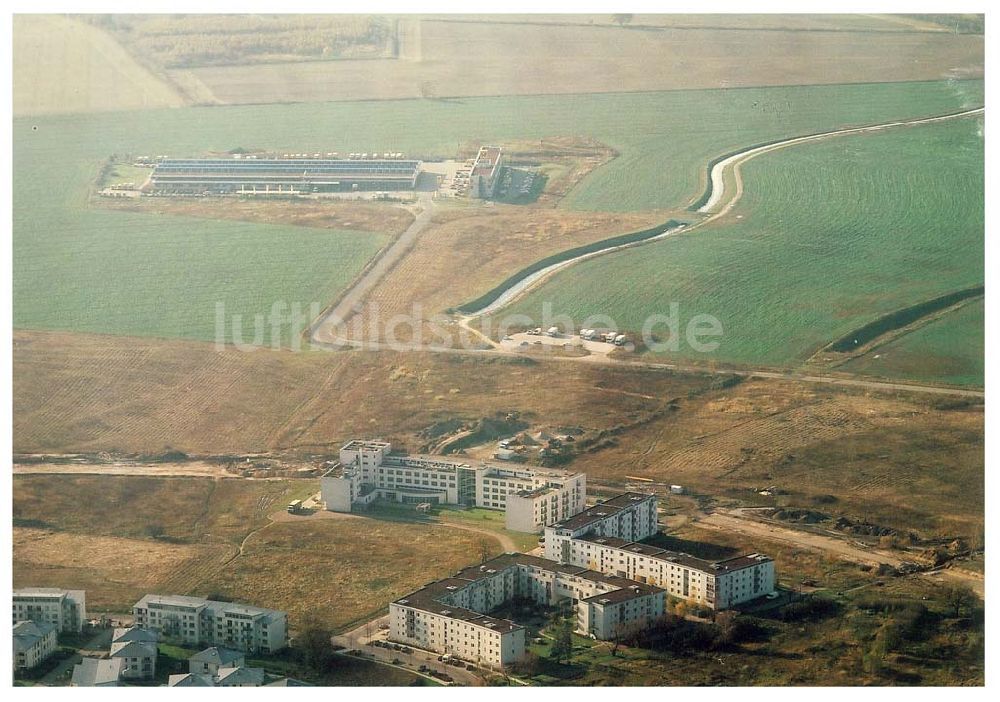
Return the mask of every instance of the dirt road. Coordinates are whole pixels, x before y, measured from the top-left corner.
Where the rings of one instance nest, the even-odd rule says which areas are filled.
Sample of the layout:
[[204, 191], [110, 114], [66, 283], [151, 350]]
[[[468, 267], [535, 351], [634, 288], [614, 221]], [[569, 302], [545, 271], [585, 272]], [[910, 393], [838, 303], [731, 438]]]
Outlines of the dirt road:
[[160, 477], [206, 477], [242, 479], [240, 475], [229, 473], [221, 466], [195, 461], [182, 463], [17, 463], [13, 464], [13, 473], [26, 475], [35, 474], [101, 475]]
[[341, 328], [361, 307], [368, 294], [411, 248], [420, 234], [430, 222], [433, 214], [434, 207], [433, 192], [419, 192], [415, 218], [408, 228], [387, 248], [349, 289], [337, 303], [314, 323], [311, 333], [311, 340], [323, 344], [340, 344]]
[[[834, 555], [840, 558], [857, 563], [873, 565], [886, 564], [897, 568], [908, 560], [906, 554], [875, 548], [865, 548], [849, 541], [832, 536], [826, 536], [762, 521], [749, 516], [742, 510], [726, 510], [699, 517], [694, 523], [699, 527], [743, 534], [753, 537]], [[965, 584], [971, 588], [982, 598], [985, 594], [985, 584], [983, 578], [974, 573], [952, 569], [943, 569], [920, 575], [937, 581], [941, 580]]]

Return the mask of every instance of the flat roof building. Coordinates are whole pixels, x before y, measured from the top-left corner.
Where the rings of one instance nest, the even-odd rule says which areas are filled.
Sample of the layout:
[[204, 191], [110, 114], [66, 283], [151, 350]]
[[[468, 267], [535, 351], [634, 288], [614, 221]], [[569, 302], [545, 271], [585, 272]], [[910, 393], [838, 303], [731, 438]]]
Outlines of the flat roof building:
[[79, 590], [64, 590], [56, 588], [26, 587], [13, 590], [12, 597], [13, 623], [28, 620], [55, 624], [59, 632], [81, 632], [87, 619], [85, 591]]
[[538, 532], [546, 525], [571, 517], [584, 509], [586, 498], [586, 474], [535, 467], [482, 464], [475, 466], [457, 460], [436, 456], [392, 456], [389, 442], [352, 440], [343, 446], [339, 454], [340, 461], [321, 478], [322, 497], [329, 511], [348, 512], [379, 499], [412, 504], [461, 504], [505, 511], [507, 528], [515, 531]]
[[135, 625], [155, 630], [165, 639], [193, 645], [210, 644], [255, 653], [272, 653], [285, 647], [287, 638], [287, 617], [286, 612], [237, 603], [212, 601], [203, 598], [172, 595], [147, 594], [132, 607]]
[[153, 192], [180, 193], [229, 193], [252, 194], [414, 190], [421, 166], [419, 160], [379, 159], [216, 158], [189, 159], [163, 159], [156, 164], [150, 177], [150, 185]]
[[664, 614], [665, 598], [662, 588], [582, 568], [559, 564], [545, 559], [518, 553], [508, 553], [476, 566], [469, 567], [448, 578], [434, 582], [390, 604], [390, 640], [478, 663], [502, 667], [521, 660], [525, 652], [525, 628], [511, 621], [490, 616], [489, 612], [515, 597], [524, 597], [546, 606], [569, 600], [576, 610], [576, 631], [600, 639], [610, 639], [649, 625]]

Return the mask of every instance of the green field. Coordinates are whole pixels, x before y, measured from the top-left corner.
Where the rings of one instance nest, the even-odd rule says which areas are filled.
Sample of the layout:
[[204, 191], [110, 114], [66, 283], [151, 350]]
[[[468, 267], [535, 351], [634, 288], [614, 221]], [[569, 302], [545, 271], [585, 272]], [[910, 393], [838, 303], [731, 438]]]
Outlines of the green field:
[[950, 111], [982, 101], [982, 81], [944, 82], [618, 94], [193, 108], [15, 119], [13, 127], [13, 228], [14, 327], [61, 329], [123, 334], [214, 339], [216, 302], [224, 302], [228, 314], [269, 315], [273, 302], [325, 302], [347, 283], [384, 240], [376, 236], [241, 223], [188, 220], [175, 217], [96, 211], [88, 207], [87, 192], [103, 161], [113, 154], [195, 155], [238, 147], [283, 150], [351, 151], [370, 146], [420, 156], [453, 156], [462, 144], [580, 134], [591, 135], [615, 147], [622, 156], [593, 173], [570, 196], [564, 205], [580, 209], [631, 210], [680, 207], [700, 195], [706, 163], [711, 157], [749, 143], [818, 130]]
[[860, 136], [849, 136], [781, 150], [751, 160], [743, 167], [745, 194], [733, 213], [743, 219], [733, 224], [702, 229], [661, 242], [587, 261], [568, 269], [500, 314], [523, 313], [542, 321], [543, 304], [551, 303], [553, 312], [570, 315], [579, 324], [589, 314], [607, 313], [624, 329], [639, 331], [648, 315], [670, 313], [670, 303], [678, 303], [681, 328], [696, 314], [712, 314], [722, 323], [723, 333], [715, 353], [699, 353], [683, 342], [673, 357], [778, 366], [802, 361], [826, 343], [890, 311], [983, 281], [983, 142], [977, 118]]
[[979, 300], [967, 304], [919, 328], [844, 364], [840, 369], [862, 374], [895, 378], [926, 379], [953, 384], [984, 386], [984, 302]]

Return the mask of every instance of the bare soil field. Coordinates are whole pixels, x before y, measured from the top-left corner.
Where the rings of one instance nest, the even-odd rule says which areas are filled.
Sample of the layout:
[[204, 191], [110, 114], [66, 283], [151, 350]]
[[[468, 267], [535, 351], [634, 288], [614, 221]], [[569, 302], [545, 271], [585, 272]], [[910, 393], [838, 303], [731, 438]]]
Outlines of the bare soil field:
[[17, 475], [14, 479], [14, 525], [20, 527], [58, 531], [81, 535], [153, 540], [157, 543], [217, 544], [236, 547], [250, 531], [269, 523], [269, 514], [287, 505], [291, 499], [301, 498], [317, 490], [316, 481], [276, 481], [222, 480], [188, 477], [146, 477], [90, 475]]
[[177, 107], [185, 104], [185, 99], [166, 82], [141, 65], [109, 35], [94, 26], [59, 15], [34, 15], [20, 14], [13, 17], [13, 114], [17, 116], [57, 113], [84, 112]]
[[[747, 381], [725, 392], [714, 393], [697, 402], [686, 402], [664, 421], [648, 424], [617, 436], [618, 445], [578, 457], [572, 464], [596, 480], [631, 475], [686, 486], [695, 493], [729, 496], [761, 505], [792, 506], [850, 515], [901, 530], [913, 529], [926, 535], [961, 535], [974, 539], [982, 530], [984, 502], [984, 445], [982, 404], [927, 399], [901, 393], [897, 395], [814, 387], [783, 381]], [[775, 487], [772, 497], [758, 496], [755, 491]]]
[[662, 403], [614, 391], [621, 388], [669, 399], [700, 391], [714, 382], [710, 377], [601, 367], [555, 367], [527, 359], [457, 357], [434, 353], [336, 352], [216, 351], [213, 344], [60, 333], [18, 331], [14, 338], [14, 448], [17, 453], [100, 451], [155, 454], [171, 449], [193, 454], [252, 453], [270, 451], [330, 452], [352, 436], [378, 435], [413, 445], [417, 432], [444, 418], [474, 419], [511, 409], [553, 425], [566, 424], [601, 428], [644, 415]]
[[157, 542], [152, 540], [70, 533], [27, 528], [15, 528], [13, 534], [13, 564], [14, 587], [38, 585], [86, 589], [88, 613], [130, 611], [132, 604], [147, 592], [166, 591], [180, 593], [191, 591], [185, 582], [186, 576], [208, 565], [218, 568], [223, 560], [233, 555], [235, 547], [220, 545], [196, 545]]
[[385, 204], [377, 205], [363, 203], [309, 200], [248, 200], [229, 198], [95, 198], [91, 201], [95, 206], [112, 210], [161, 215], [168, 214], [217, 220], [229, 220], [341, 230], [362, 231], [393, 235], [401, 233], [413, 221], [413, 215], [404, 209]]
[[[646, 228], [669, 218], [669, 213], [586, 213], [497, 205], [489, 207], [459, 207], [441, 210], [410, 251], [370, 293], [366, 311], [360, 320], [351, 320], [349, 338], [381, 338], [381, 334], [371, 335], [375, 314], [381, 322], [375, 325], [376, 330], [396, 314], [412, 314], [414, 302], [419, 302], [418, 312], [425, 320], [459, 303], [476, 297], [520, 269], [553, 253], [617, 235]], [[412, 329], [401, 325], [394, 338], [407, 343], [414, 338]], [[424, 340], [434, 340], [430, 328], [426, 326], [421, 330]]]
[[414, 98], [447, 98], [469, 96], [639, 91], [704, 88], [924, 80], [950, 75], [961, 77], [982, 76], [983, 36], [933, 31], [913, 31], [881, 19], [871, 22], [889, 30], [873, 37], [867, 19], [861, 31], [802, 31], [768, 28], [756, 34], [745, 29], [591, 26], [493, 21], [468, 22], [409, 19], [418, 26], [401, 33], [400, 54], [404, 59], [288, 63], [254, 66], [201, 67], [169, 74], [183, 84], [198, 83], [218, 101], [226, 104]]
[[[85, 587], [91, 611], [127, 611], [145, 592], [214, 595], [285, 609], [291, 613], [293, 628], [314, 621], [337, 628], [384, 608], [388, 602], [434, 578], [443, 577], [478, 559], [484, 547], [494, 554], [501, 552], [501, 542], [492, 531], [477, 532], [466, 525], [427, 524], [354, 518], [328, 519], [303, 518], [271, 523], [268, 514], [285, 515], [281, 510], [290, 497], [316, 491], [315, 481], [268, 482], [253, 481], [50, 475], [16, 477], [13, 492], [15, 521], [13, 567], [15, 585]], [[151, 526], [158, 526], [157, 537], [150, 533]]]
[[[480, 554], [481, 535], [443, 525], [435, 526], [367, 520], [318, 520], [275, 524], [249, 538], [243, 555], [194, 588], [200, 595], [215, 592], [234, 597], [248, 597], [288, 611], [294, 626], [300, 626], [312, 619], [337, 628], [372, 616], [391, 601], [435, 579], [445, 577], [477, 560]], [[500, 548], [493, 539], [488, 539], [493, 555], [499, 554]]]
[[[983, 413], [981, 401], [808, 384], [778, 379], [747, 380], [727, 388], [718, 377], [532, 359], [484, 358], [425, 353], [365, 352], [216, 352], [212, 345], [57, 333], [16, 332], [14, 352], [14, 450], [19, 453], [101, 451], [150, 454], [170, 448], [197, 455], [232, 452], [333, 453], [342, 441], [355, 436], [379, 436], [414, 451], [427, 441], [424, 430], [446, 420], [471, 421], [512, 410], [532, 425], [580, 427], [594, 441], [569, 464], [596, 482], [621, 485], [631, 476], [684, 485], [695, 493], [728, 497], [754, 505], [814, 508], [921, 534], [975, 538], [981, 533], [984, 496]], [[253, 513], [248, 485], [278, 485], [282, 483], [216, 480], [212, 499], [227, 498]], [[92, 499], [116, 523], [121, 496], [103, 490]], [[234, 526], [218, 525], [210, 534], [243, 533]], [[167, 529], [181, 529], [169, 510], [162, 521]], [[49, 520], [43, 513], [15, 513], [15, 517]], [[194, 480], [192, 489], [204, 496], [206, 481]], [[47, 476], [18, 476], [25, 486]], [[777, 487], [773, 496], [756, 495], [764, 487]], [[270, 503], [280, 505], [285, 496], [273, 493]], [[164, 505], [177, 497], [165, 493]]]

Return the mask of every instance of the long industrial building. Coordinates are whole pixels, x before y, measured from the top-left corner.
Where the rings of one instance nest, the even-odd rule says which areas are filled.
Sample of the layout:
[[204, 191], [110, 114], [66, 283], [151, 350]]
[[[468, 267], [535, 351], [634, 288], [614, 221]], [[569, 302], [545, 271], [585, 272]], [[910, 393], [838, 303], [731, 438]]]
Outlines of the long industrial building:
[[164, 159], [157, 162], [149, 178], [152, 192], [181, 194], [218, 193], [261, 194], [414, 190], [422, 161], [397, 159], [246, 158], [206, 158], [202, 159]]
[[546, 525], [570, 518], [585, 509], [586, 501], [586, 474], [557, 470], [520, 466], [472, 465], [439, 457], [393, 456], [389, 442], [352, 440], [340, 449], [338, 465], [332, 467], [321, 479], [322, 498], [328, 511], [349, 512], [379, 499], [414, 504], [462, 504], [506, 511], [506, 528], [514, 531], [539, 532]]
[[435, 582], [390, 604], [390, 640], [485, 665], [506, 666], [522, 659], [525, 654], [525, 628], [511, 621], [490, 616], [489, 612], [513, 598], [527, 598], [539, 604], [552, 606], [565, 601], [571, 602], [576, 612], [576, 632], [604, 640], [614, 639], [650, 625], [664, 614], [665, 594], [661, 588], [582, 568], [558, 564], [549, 560], [518, 553], [508, 553], [477, 566], [466, 568], [453, 577]]

